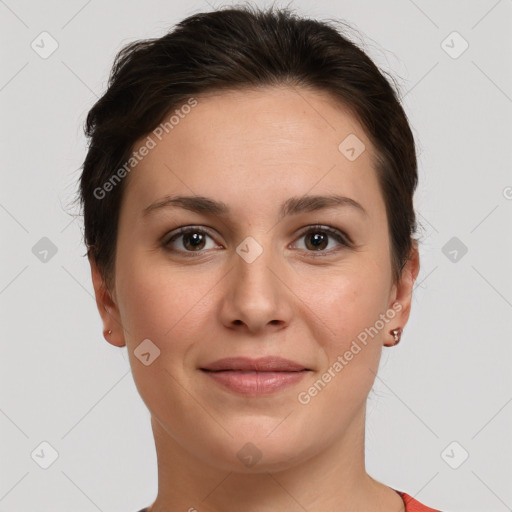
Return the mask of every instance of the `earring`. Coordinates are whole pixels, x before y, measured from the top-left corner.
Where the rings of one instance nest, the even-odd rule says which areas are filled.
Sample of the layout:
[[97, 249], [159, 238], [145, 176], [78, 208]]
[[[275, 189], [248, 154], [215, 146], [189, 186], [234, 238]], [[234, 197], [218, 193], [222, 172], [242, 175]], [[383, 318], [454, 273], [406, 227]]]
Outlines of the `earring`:
[[110, 335], [112, 334], [112, 330], [111, 330], [106, 331], [105, 329], [104, 334], [104, 336]]
[[403, 332], [401, 328], [400, 327], [389, 331], [390, 334], [393, 335], [394, 339], [394, 343], [388, 344], [390, 343], [385, 343], [384, 345], [389, 347], [397, 345], [400, 341], [402, 332]]

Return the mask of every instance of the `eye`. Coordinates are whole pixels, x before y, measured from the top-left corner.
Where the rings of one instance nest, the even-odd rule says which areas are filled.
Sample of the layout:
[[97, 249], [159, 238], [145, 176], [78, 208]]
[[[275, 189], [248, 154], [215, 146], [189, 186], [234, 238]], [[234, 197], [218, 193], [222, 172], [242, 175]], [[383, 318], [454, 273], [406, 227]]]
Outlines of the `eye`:
[[[211, 243], [208, 247], [207, 239], [213, 240], [209, 233], [203, 229], [193, 226], [188, 227], [180, 228], [171, 236], [163, 244], [166, 249], [175, 252], [202, 252], [203, 249], [211, 249], [217, 247], [215, 243]], [[179, 243], [175, 243], [180, 239], [181, 239]], [[182, 248], [177, 248], [178, 246]]]
[[[191, 253], [200, 253], [204, 250], [213, 249], [220, 246], [215, 244], [212, 237], [209, 232], [200, 227], [192, 226], [182, 227], [170, 234], [170, 237], [163, 244], [164, 248], [169, 251], [192, 255]], [[322, 256], [326, 253], [336, 252], [340, 245], [344, 247], [351, 247], [352, 243], [348, 236], [336, 229], [319, 225], [314, 226], [310, 226], [300, 235], [299, 239], [304, 238], [306, 242], [299, 249], [309, 252], [318, 252], [318, 256]], [[335, 243], [331, 244], [329, 239], [333, 239]], [[210, 244], [207, 243], [210, 238]]]
[[[299, 247], [299, 249], [303, 249], [309, 252], [313, 252], [328, 253], [336, 251], [336, 245], [340, 245], [346, 247], [350, 247], [352, 244], [349, 238], [340, 231], [336, 229], [318, 225], [319, 226], [311, 226], [300, 235], [299, 239], [305, 238], [304, 247]], [[334, 248], [332, 248], [332, 243], [330, 249], [326, 250], [324, 249], [329, 248], [329, 240], [330, 238], [334, 239], [338, 244], [334, 243]]]

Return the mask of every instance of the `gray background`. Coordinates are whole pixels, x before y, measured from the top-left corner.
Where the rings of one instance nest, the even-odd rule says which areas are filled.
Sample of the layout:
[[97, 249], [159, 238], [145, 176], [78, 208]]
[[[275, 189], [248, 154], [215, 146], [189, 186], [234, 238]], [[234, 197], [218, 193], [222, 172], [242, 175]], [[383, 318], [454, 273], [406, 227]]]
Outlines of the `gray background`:
[[[366, 50], [378, 65], [398, 77], [405, 107], [417, 139], [420, 174], [416, 203], [421, 224], [421, 271], [417, 283], [410, 322], [398, 347], [384, 349], [380, 371], [368, 402], [367, 469], [377, 479], [443, 511], [512, 511], [512, 409], [511, 342], [512, 313], [511, 238], [512, 198], [511, 148], [512, 76], [511, 62], [512, 0], [444, 1], [397, 0], [387, 1], [292, 1], [300, 13], [320, 18], [341, 17], [362, 32]], [[2, 185], [0, 191], [1, 258], [0, 293], [2, 339], [0, 363], [0, 511], [134, 512], [154, 501], [157, 489], [156, 455], [147, 410], [134, 385], [125, 348], [115, 348], [104, 340], [81, 235], [81, 221], [71, 203], [86, 149], [82, 126], [88, 109], [104, 91], [114, 56], [123, 45], [136, 39], [161, 36], [173, 24], [188, 15], [224, 4], [202, 1], [151, 0], [143, 1], [46, 1], [0, 0], [2, 65], [0, 79]], [[40, 54], [52, 45], [45, 31], [59, 44], [57, 50], [45, 59]], [[53, 461], [50, 448], [59, 456], [46, 470], [40, 467]]]

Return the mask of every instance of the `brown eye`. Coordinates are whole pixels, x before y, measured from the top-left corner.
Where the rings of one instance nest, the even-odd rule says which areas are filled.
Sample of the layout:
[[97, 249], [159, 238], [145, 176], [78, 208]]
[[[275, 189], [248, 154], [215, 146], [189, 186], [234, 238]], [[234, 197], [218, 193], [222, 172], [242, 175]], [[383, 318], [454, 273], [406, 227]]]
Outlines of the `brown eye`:
[[[305, 239], [304, 247], [298, 247], [309, 252], [316, 252], [327, 253], [337, 250], [337, 246], [342, 246], [349, 247], [351, 244], [347, 237], [343, 235], [343, 233], [337, 230], [321, 226], [316, 227], [311, 227], [306, 231], [301, 234], [300, 239]], [[336, 243], [330, 243], [332, 238]], [[331, 247], [327, 250], [326, 250], [329, 246]]]
[[[207, 232], [198, 228], [191, 227], [187, 228], [180, 228], [178, 232], [169, 238], [168, 241], [164, 243], [165, 248], [175, 252], [201, 252], [207, 244], [207, 240], [212, 237]], [[215, 243], [210, 247], [206, 247], [206, 249], [215, 247]], [[181, 238], [181, 242], [176, 242]]]
[[311, 232], [306, 235], [306, 244], [305, 244], [308, 249], [315, 250], [319, 250], [324, 249], [328, 244], [328, 240], [329, 236], [324, 233], [316, 232]]
[[205, 235], [202, 233], [190, 232], [183, 235], [183, 246], [188, 250], [196, 250], [204, 248], [205, 242]]

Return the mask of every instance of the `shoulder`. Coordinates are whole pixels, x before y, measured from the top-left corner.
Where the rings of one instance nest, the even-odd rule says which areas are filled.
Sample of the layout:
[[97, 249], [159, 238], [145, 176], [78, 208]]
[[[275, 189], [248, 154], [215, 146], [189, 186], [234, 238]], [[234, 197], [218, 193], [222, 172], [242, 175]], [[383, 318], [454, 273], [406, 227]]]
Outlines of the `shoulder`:
[[396, 491], [402, 498], [404, 502], [406, 512], [442, 512], [437, 509], [434, 509], [427, 506], [414, 499], [414, 498], [404, 492]]

